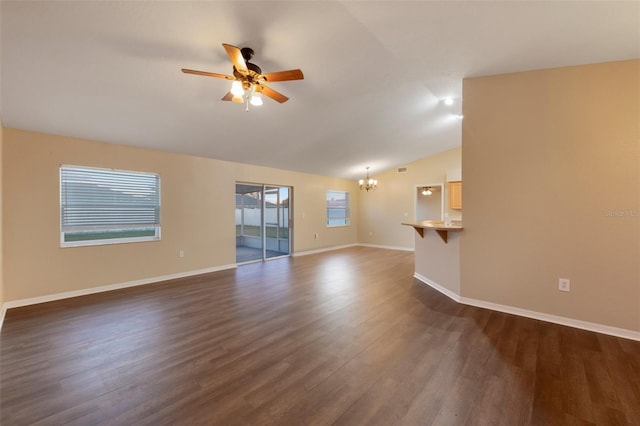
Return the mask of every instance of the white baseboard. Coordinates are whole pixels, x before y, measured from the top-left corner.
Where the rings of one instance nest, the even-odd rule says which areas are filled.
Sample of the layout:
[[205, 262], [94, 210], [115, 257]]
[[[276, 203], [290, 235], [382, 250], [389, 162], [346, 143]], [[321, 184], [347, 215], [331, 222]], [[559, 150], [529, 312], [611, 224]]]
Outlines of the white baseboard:
[[353, 247], [359, 245], [357, 244], [346, 244], [348, 245], [334, 246], [312, 250], [299, 252], [295, 252], [291, 255], [294, 257], [303, 256], [320, 253], [336, 250], [341, 249]]
[[37, 297], [4, 302], [0, 314], [0, 331], [5, 315], [7, 309], [31, 305], [86, 295], [104, 292], [131, 287], [156, 283], [174, 279], [182, 278], [230, 269], [236, 268], [237, 264], [226, 265], [195, 270], [160, 276], [102, 286], [83, 289], [68, 292], [58, 293]]
[[377, 245], [358, 243], [344, 245], [328, 247], [320, 249], [306, 251], [294, 253], [291, 255], [295, 257], [320, 253], [347, 248], [356, 247], [358, 246], [363, 247], [377, 248], [395, 250], [405, 251], [409, 251], [413, 252], [415, 250], [412, 248], [393, 246]]
[[[455, 301], [459, 303], [525, 317], [600, 333], [633, 340], [640, 341], [640, 332], [553, 315], [485, 301], [462, 297], [435, 282], [415, 272], [414, 277]], [[190, 271], [97, 287], [18, 300], [3, 303], [0, 312], [0, 331], [3, 324], [7, 309], [92, 294], [125, 288], [156, 283], [164, 281], [236, 268], [238, 264], [220, 266]], [[302, 256], [357, 246], [381, 248], [410, 251], [412, 249], [383, 246], [377, 246], [362, 244], [351, 244], [338, 246], [296, 253], [292, 256]]]
[[414, 278], [415, 278], [433, 288], [439, 292], [445, 295], [460, 304], [460, 296], [454, 292], [440, 285], [418, 273], [414, 273]]
[[[68, 292], [58, 293], [42, 296], [6, 302], [2, 304], [0, 311], [0, 329], [1, 331], [7, 309], [42, 303], [86, 295], [149, 284], [170, 280], [235, 268], [239, 265], [233, 264], [220, 266], [155, 277], [121, 283], [83, 289]], [[302, 256], [330, 251], [357, 246], [359, 244], [347, 244], [349, 245], [336, 246], [296, 253], [291, 256]]]
[[640, 341], [640, 332], [575, 319], [528, 310], [506, 305], [498, 304], [485, 301], [462, 297], [421, 275], [417, 273], [413, 273], [415, 278], [431, 287], [450, 298], [458, 303], [520, 316], [552, 323], [595, 332], [632, 340]]
[[5, 304], [2, 304], [0, 311], [0, 332], [2, 329], [2, 327], [6, 312], [6, 309]]
[[414, 252], [415, 250], [414, 248], [408, 247], [393, 246], [381, 245], [377, 245], [360, 243], [358, 246], [376, 248], [386, 249], [403, 251], [407, 251]]
[[[238, 264], [230, 264], [221, 266], [173, 274], [114, 284], [61, 293], [57, 293], [48, 295], [6, 302], [2, 304], [0, 311], [0, 330], [1, 330], [7, 309], [64, 299], [114, 290], [142, 285], [150, 284], [173, 279], [181, 278], [229, 269], [236, 268]], [[291, 256], [303, 256], [358, 246], [359, 245], [355, 243], [346, 245], [336, 246], [302, 252], [294, 253]]]

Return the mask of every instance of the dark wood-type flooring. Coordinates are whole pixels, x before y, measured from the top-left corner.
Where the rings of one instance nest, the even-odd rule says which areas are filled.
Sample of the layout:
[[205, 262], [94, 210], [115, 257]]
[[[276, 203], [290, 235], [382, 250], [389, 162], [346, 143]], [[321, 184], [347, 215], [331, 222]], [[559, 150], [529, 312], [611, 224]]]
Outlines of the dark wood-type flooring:
[[0, 337], [0, 422], [3, 426], [32, 424], [119, 425], [211, 424], [220, 425], [513, 425], [640, 424], [640, 343], [458, 304], [413, 278], [413, 253], [358, 247], [326, 253], [244, 265], [234, 270], [9, 310]]

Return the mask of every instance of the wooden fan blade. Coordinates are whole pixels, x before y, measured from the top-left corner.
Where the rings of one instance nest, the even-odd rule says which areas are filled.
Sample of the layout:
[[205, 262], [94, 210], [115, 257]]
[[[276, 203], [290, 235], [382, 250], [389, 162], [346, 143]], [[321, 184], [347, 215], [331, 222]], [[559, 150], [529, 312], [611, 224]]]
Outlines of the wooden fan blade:
[[199, 75], [211, 77], [222, 78], [232, 80], [236, 80], [233, 76], [215, 73], [210, 72], [200, 71], [182, 68], [182, 72], [185, 73]]
[[282, 94], [262, 84], [258, 84], [257, 86], [256, 84], [256, 90], [257, 90], [268, 97], [280, 103], [282, 103], [286, 102], [289, 98]]
[[282, 71], [277, 72], [269, 73], [263, 75], [267, 82], [273, 82], [295, 80], [299, 80], [304, 79], [304, 75], [300, 69], [296, 69], [292, 70]]
[[236, 69], [243, 74], [246, 74], [248, 71], [246, 64], [241, 52], [240, 48], [227, 44], [222, 44]]
[[228, 93], [220, 99], [223, 101], [230, 101], [236, 103], [240, 103], [240, 104], [244, 103], [244, 101], [243, 97], [238, 97], [234, 96], [231, 92], [228, 92]]

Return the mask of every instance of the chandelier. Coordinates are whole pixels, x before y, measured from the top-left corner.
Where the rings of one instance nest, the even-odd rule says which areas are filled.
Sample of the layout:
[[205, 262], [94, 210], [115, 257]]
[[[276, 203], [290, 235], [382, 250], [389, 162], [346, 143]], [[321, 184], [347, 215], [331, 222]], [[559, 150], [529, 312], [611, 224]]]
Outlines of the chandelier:
[[369, 168], [371, 167], [366, 167], [367, 172], [366, 173], [366, 179], [360, 179], [359, 181], [359, 185], [361, 190], [364, 189], [367, 191], [371, 190], [375, 190], [377, 187], [377, 180], [375, 179], [370, 178], [369, 173]]

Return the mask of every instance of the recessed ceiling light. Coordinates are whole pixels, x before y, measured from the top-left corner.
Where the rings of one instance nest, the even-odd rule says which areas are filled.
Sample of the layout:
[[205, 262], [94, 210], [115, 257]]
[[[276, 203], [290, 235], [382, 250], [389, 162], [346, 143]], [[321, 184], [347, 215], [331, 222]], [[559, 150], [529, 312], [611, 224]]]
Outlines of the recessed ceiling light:
[[453, 105], [454, 101], [452, 98], [445, 98], [443, 101], [445, 105], [449, 106]]

